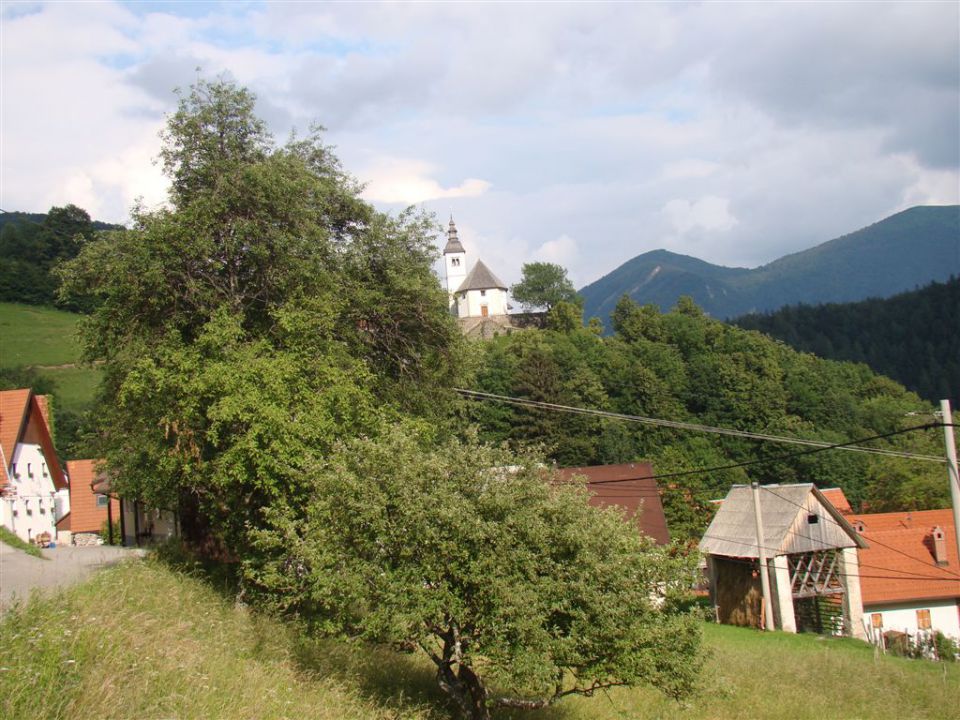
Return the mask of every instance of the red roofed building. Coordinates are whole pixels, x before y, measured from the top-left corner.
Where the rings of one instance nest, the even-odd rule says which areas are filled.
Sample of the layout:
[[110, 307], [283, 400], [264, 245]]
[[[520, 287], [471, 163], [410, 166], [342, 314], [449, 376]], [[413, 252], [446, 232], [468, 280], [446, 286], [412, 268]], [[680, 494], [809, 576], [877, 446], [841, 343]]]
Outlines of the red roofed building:
[[939, 631], [960, 641], [960, 559], [957, 554], [956, 532], [951, 509], [848, 515], [847, 518], [870, 545], [859, 552], [864, 618], [871, 636], [876, 639], [883, 632], [893, 630], [913, 635], [925, 631]]
[[853, 513], [853, 509], [841, 488], [827, 488], [820, 490], [821, 494], [843, 515], [848, 515]]
[[100, 533], [105, 524], [113, 525], [119, 522], [120, 514], [120, 500], [94, 492], [92, 485], [97, 478], [97, 460], [75, 460], [66, 462], [69, 479], [70, 511], [57, 522], [57, 528], [61, 536], [69, 531], [73, 544], [88, 544], [99, 543]]
[[587, 488], [591, 495], [590, 504], [597, 507], [617, 506], [624, 510], [627, 518], [635, 523], [640, 531], [662, 545], [669, 543], [669, 534], [656, 480], [650, 463], [626, 463], [622, 464], [557, 469], [556, 476], [559, 481], [572, 481], [578, 477], [585, 478]]
[[29, 389], [0, 391], [0, 523], [28, 543], [44, 532], [55, 540], [57, 532], [56, 523], [70, 511], [68, 480], [61, 466], [51, 437], [46, 398], [36, 395]]

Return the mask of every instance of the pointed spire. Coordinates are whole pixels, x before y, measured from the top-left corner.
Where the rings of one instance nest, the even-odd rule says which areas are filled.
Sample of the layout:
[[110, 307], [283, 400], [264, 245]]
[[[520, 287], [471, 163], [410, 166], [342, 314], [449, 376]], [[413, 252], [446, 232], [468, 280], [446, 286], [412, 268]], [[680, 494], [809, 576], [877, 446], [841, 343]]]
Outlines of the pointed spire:
[[448, 239], [443, 254], [464, 253], [466, 252], [459, 240], [456, 226], [451, 213], [448, 229]]

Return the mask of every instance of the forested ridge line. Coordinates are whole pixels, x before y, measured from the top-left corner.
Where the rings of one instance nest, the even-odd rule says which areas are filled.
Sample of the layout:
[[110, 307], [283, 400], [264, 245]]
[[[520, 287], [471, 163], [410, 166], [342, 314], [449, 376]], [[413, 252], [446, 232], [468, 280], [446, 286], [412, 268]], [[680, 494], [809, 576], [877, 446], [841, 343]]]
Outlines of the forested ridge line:
[[934, 282], [922, 288], [884, 299], [874, 298], [858, 302], [787, 306], [775, 312], [742, 316], [730, 321], [739, 327], [762, 332], [785, 342], [795, 349], [831, 359], [865, 363], [878, 373], [891, 377], [929, 401], [960, 398], [960, 334], [957, 327], [960, 314], [960, 278], [952, 277], [946, 282]]

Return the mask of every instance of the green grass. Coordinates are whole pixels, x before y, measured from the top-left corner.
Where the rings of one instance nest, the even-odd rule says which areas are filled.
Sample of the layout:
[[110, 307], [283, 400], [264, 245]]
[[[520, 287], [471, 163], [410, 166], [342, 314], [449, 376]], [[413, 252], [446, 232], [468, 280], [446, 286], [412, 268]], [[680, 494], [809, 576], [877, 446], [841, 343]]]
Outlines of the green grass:
[[12, 547], [19, 549], [32, 556], [45, 559], [40, 548], [25, 541], [4, 526], [0, 526], [0, 541]]
[[65, 410], [78, 412], [90, 408], [103, 373], [99, 367], [90, 367], [82, 366], [73, 368], [63, 368], [52, 370], [40, 370], [40, 374], [56, 383], [54, 393], [56, 405], [56, 410]]
[[35, 368], [39, 375], [54, 382], [55, 409], [77, 412], [89, 409], [102, 376], [100, 368], [79, 365], [81, 354], [75, 328], [81, 316], [51, 308], [11, 303], [0, 303], [0, 369], [22, 366]]
[[[206, 582], [152, 560], [113, 567], [56, 598], [38, 598], [10, 612], [0, 624], [0, 716], [7, 718], [275, 718], [447, 720], [452, 715], [435, 687], [430, 663], [424, 658], [345, 642], [311, 640], [294, 627], [258, 615], [234, 603]], [[497, 719], [564, 720], [622, 719], [746, 720], [754, 718], [880, 719], [959, 718], [956, 700], [960, 695], [960, 666], [879, 656], [865, 643], [707, 625], [704, 639], [709, 650], [700, 695], [681, 705], [664, 698], [651, 688], [621, 689], [594, 697], [566, 700], [548, 711], [499, 713]]]
[[45, 307], [0, 302], [0, 347], [4, 348], [0, 356], [0, 367], [44, 365], [58, 365], [80, 362], [80, 352], [75, 333], [79, 315]]

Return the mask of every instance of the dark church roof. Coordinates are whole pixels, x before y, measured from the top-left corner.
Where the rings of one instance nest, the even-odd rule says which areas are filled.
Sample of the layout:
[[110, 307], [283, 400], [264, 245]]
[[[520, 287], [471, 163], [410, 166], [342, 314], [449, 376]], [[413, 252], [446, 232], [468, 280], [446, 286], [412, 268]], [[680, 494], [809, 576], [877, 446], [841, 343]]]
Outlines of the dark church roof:
[[465, 249], [459, 240], [457, 230], [453, 219], [451, 216], [448, 229], [448, 239], [442, 254], [465, 253]]
[[507, 286], [495, 276], [485, 264], [479, 259], [456, 292], [464, 292], [470, 290], [500, 289], [507, 290]]

